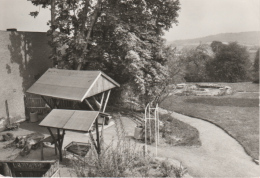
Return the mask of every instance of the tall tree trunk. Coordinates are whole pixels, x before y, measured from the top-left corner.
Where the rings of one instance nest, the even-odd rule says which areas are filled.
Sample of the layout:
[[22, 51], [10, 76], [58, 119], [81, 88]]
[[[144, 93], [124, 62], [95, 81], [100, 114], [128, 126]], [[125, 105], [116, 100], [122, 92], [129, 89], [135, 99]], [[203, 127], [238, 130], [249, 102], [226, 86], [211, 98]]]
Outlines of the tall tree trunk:
[[[86, 44], [83, 51], [84, 51], [81, 57], [83, 60], [79, 62], [77, 69], [77, 70], [81, 70], [81, 69], [83, 65], [83, 63], [85, 59], [84, 59], [86, 55], [87, 51], [89, 47], [90, 40], [93, 29], [96, 23], [98, 18], [101, 13], [101, 8], [102, 0], [98, 0], [96, 5], [95, 8], [92, 19], [91, 23], [86, 36]], [[84, 33], [84, 29], [82, 27], [82, 33]]]
[[[52, 36], [51, 41], [53, 45], [54, 39], [53, 34], [55, 30], [55, 24], [54, 26], [55, 18], [55, 1], [57, 0], [51, 0], [51, 29], [52, 33], [51, 31]], [[53, 46], [52, 50], [54, 51], [52, 51], [53, 55], [56, 55], [56, 48], [57, 47]], [[54, 66], [54, 61], [52, 61], [52, 66]]]

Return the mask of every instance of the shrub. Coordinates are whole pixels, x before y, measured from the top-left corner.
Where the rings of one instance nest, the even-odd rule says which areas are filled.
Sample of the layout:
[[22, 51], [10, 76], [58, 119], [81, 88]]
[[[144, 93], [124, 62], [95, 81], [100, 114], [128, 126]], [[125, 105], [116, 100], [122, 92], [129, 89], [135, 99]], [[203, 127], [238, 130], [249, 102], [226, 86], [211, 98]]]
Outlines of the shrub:
[[[165, 142], [171, 145], [180, 146], [200, 146], [201, 144], [199, 137], [199, 133], [197, 129], [187, 124], [172, 117], [171, 115], [167, 114], [162, 114], [159, 116], [160, 120], [163, 124], [164, 125], [160, 126], [159, 133], [162, 138], [164, 138]], [[151, 144], [155, 142], [155, 122], [154, 120], [146, 121], [151, 123], [149, 125], [147, 122], [146, 132], [147, 132], [146, 136], [147, 142], [147, 144]], [[145, 129], [144, 129], [143, 130], [141, 142], [145, 142]], [[144, 125], [143, 123], [143, 129]]]
[[162, 176], [163, 177], [182, 177], [187, 173], [187, 169], [185, 168], [180, 164], [180, 167], [176, 167], [172, 165], [169, 161], [165, 160], [167, 161], [162, 161], [160, 165]]
[[[106, 145], [105, 144], [102, 137], [101, 142], [101, 153], [99, 156], [93, 146], [89, 152], [88, 159], [88, 163], [84, 163], [78, 160], [72, 160], [73, 169], [73, 173], [74, 171], [78, 177], [130, 177], [162, 177], [162, 173], [165, 168], [160, 166], [161, 165], [160, 161], [156, 160], [149, 156], [149, 154], [144, 154], [140, 148], [134, 143], [130, 140], [125, 138], [125, 130], [122, 122], [119, 115], [113, 117], [115, 121], [115, 126], [117, 135], [117, 139], [112, 141], [110, 144]], [[183, 172], [177, 168], [172, 165], [170, 168], [175, 171], [170, 174], [177, 178]], [[174, 169], [179, 170], [178, 172]]]
[[180, 146], [197, 146], [201, 145], [201, 143], [199, 137], [199, 133], [197, 129], [185, 123], [174, 118], [171, 115], [167, 114], [163, 114], [165, 115], [160, 115], [160, 119], [164, 124], [162, 128], [161, 126], [160, 132], [162, 133], [162, 137], [165, 139], [166, 143], [173, 145]]
[[[88, 162], [92, 163], [86, 169], [83, 164], [73, 162], [74, 168], [75, 173], [76, 171], [77, 176], [84, 177], [124, 177], [128, 175], [132, 175], [134, 168], [141, 164], [143, 168], [147, 164], [143, 164], [148, 161], [146, 161], [142, 152], [137, 148], [136, 144], [131, 142], [131, 140], [125, 138], [125, 130], [119, 115], [114, 118], [115, 122], [115, 126], [117, 134], [117, 141], [114, 140], [106, 147], [102, 137], [101, 140], [101, 153], [98, 155], [94, 147], [91, 148], [88, 159]], [[144, 173], [145, 176], [149, 170], [149, 167], [145, 167], [147, 168], [140, 170], [140, 173]]]

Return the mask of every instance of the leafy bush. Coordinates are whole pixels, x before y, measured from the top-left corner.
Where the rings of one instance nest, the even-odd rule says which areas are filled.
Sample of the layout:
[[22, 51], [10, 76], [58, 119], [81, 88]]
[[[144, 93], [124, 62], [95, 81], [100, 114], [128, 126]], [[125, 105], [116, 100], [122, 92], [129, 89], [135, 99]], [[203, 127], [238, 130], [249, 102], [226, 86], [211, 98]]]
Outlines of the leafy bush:
[[93, 145], [88, 156], [88, 162], [92, 164], [87, 167], [86, 169], [84, 164], [81, 164], [81, 167], [78, 166], [78, 164], [73, 164], [76, 165], [74, 169], [77, 175], [81, 177], [124, 177], [131, 173], [139, 158], [143, 157], [142, 153], [137, 149], [136, 144], [131, 142], [130, 140], [125, 138], [125, 130], [122, 123], [120, 117], [116, 116], [115, 121], [117, 136], [118, 137], [116, 141], [114, 140], [108, 145], [106, 147], [103, 138], [101, 138], [101, 152], [99, 155]]
[[[161, 166], [161, 161], [154, 159], [147, 154], [144, 154], [141, 149], [137, 147], [138, 146], [125, 137], [125, 130], [122, 122], [119, 115], [115, 117], [115, 126], [117, 135], [117, 139], [112, 141], [112, 142], [106, 146], [102, 138], [101, 141], [101, 153], [99, 156], [93, 146], [90, 151], [87, 159], [89, 163], [84, 163], [78, 160], [72, 160], [73, 169], [73, 173], [74, 171], [78, 177], [130, 177], [162, 177], [165, 170], [165, 165]], [[172, 169], [171, 176], [176, 177], [182, 176], [183, 170], [170, 164], [169, 164], [171, 171]]]
[[161, 162], [160, 167], [162, 168], [160, 169], [162, 173], [163, 178], [164, 177], [183, 177], [183, 175], [187, 173], [187, 169], [185, 168], [180, 164], [180, 167], [176, 167], [172, 165], [169, 161], [166, 160], [166, 161]]
[[[199, 137], [199, 133], [197, 129], [187, 124], [172, 117], [171, 115], [167, 114], [159, 115], [160, 121], [164, 124], [160, 126], [159, 133], [162, 138], [164, 138], [165, 142], [171, 145], [180, 146], [200, 146], [201, 144]], [[147, 144], [153, 144], [155, 141], [155, 122], [154, 120], [150, 120], [146, 127], [146, 138]], [[145, 129], [143, 129], [142, 138], [142, 142], [145, 142]]]
[[174, 118], [171, 115], [167, 114], [163, 114], [165, 115], [160, 115], [160, 119], [164, 124], [162, 128], [161, 126], [160, 132], [162, 133], [162, 137], [165, 139], [166, 143], [173, 145], [180, 146], [197, 146], [201, 145], [201, 142], [199, 138], [199, 133], [197, 129], [185, 123]]

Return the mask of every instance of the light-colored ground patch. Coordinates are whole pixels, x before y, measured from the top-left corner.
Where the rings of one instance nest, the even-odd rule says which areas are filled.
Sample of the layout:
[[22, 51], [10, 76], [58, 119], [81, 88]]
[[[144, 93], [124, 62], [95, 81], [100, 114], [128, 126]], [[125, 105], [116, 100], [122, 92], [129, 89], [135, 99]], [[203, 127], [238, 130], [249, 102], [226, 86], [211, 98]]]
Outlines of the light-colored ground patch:
[[[202, 146], [198, 147], [174, 147], [167, 145], [160, 145], [158, 148], [158, 157], [168, 158], [172, 160], [178, 160], [176, 163], [182, 162], [183, 166], [188, 168], [189, 174], [195, 177], [256, 177], [260, 175], [260, 171], [259, 166], [252, 162], [250, 157], [246, 154], [241, 146], [234, 139], [229, 136], [221, 129], [210, 123], [200, 120], [175, 113], [171, 113], [173, 117], [189, 124], [199, 130]], [[65, 135], [64, 146], [65, 146], [72, 141], [88, 142], [89, 138], [86, 134], [74, 132], [69, 132]], [[123, 122], [128, 138], [134, 141], [133, 137], [134, 135], [134, 129], [136, 125], [132, 120], [127, 117], [122, 117]], [[115, 126], [111, 126], [104, 131], [104, 139], [107, 145], [114, 139], [116, 139], [116, 133]], [[21, 135], [33, 132], [33, 129], [40, 131], [46, 134], [46, 130], [39, 127], [35, 122], [33, 127], [32, 124], [29, 131], [26, 127], [20, 128], [19, 131], [12, 132], [16, 135]], [[61, 176], [64, 177], [75, 176], [71, 172], [70, 168], [66, 167], [66, 160], [65, 162], [61, 164]], [[38, 150], [33, 152], [24, 158], [19, 157], [16, 159], [40, 160], [40, 151]], [[52, 148], [44, 148], [44, 155], [46, 155], [46, 159], [55, 159], [56, 157]], [[8, 150], [2, 149], [3, 143], [0, 143], [0, 149], [1, 153], [0, 156], [1, 160], [6, 159], [8, 155], [12, 151]], [[151, 145], [147, 147], [151, 154], [155, 154], [155, 147]], [[137, 147], [142, 148], [144, 144], [137, 141]]]
[[183, 162], [184, 165], [188, 167], [190, 174], [197, 177], [256, 177], [260, 175], [260, 167], [253, 162], [250, 156], [246, 154], [243, 148], [238, 142], [228, 135], [221, 129], [212, 124], [205, 121], [193, 118], [176, 113], [172, 111], [172, 116], [184, 122], [185, 122], [198, 129], [200, 133], [200, 138], [203, 146], [196, 148], [172, 148], [170, 149], [172, 153], [171, 157]]

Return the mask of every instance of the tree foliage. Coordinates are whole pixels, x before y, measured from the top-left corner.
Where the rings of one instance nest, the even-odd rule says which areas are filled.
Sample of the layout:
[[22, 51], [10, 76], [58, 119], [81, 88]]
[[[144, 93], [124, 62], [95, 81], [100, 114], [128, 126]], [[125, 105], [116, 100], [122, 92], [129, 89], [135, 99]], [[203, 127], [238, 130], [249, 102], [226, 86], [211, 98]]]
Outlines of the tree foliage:
[[259, 63], [260, 58], [259, 57], [259, 53], [260, 49], [258, 49], [256, 54], [253, 66], [254, 77], [254, 81], [252, 82], [257, 83], [259, 83], [259, 66], [260, 68]]
[[218, 48], [213, 48], [213, 51], [215, 51], [215, 55], [214, 59], [207, 64], [207, 68], [208, 74], [211, 79], [211, 81], [218, 82], [235, 82], [244, 81], [248, 79], [248, 72], [250, 63], [249, 59], [249, 55], [245, 47], [240, 46], [240, 45], [235, 42], [230, 43], [226, 45], [227, 44], [221, 44], [218, 42], [217, 44]]
[[184, 79], [188, 82], [203, 82], [208, 81], [208, 78], [206, 69], [206, 65], [211, 59], [212, 58], [208, 49], [208, 46], [204, 44], [200, 44], [195, 48], [184, 48], [182, 51], [182, 53], [179, 58], [180, 58], [180, 61], [182, 61], [182, 66], [184, 66], [183, 71], [184, 69]]
[[166, 56], [168, 63], [167, 61], [169, 76], [169, 84], [176, 84], [182, 82], [184, 82], [185, 70], [185, 64], [183, 59], [176, 53], [178, 53], [176, 47], [174, 48], [170, 46], [167, 46], [164, 50]]
[[[131, 87], [135, 94], [138, 95], [143, 102], [148, 102], [161, 92], [161, 86], [165, 84], [167, 73], [166, 65], [167, 61], [163, 51], [164, 41], [162, 38], [163, 31], [170, 29], [173, 23], [177, 23], [178, 11], [180, 9], [179, 0], [55, 0], [55, 15], [53, 23], [49, 24], [51, 28], [49, 32], [53, 39], [52, 47], [58, 49], [50, 56], [55, 62], [58, 68], [85, 70], [102, 70], [116, 80], [123, 86]], [[52, 0], [35, 0], [31, 3], [35, 5], [40, 5], [44, 7], [49, 7]]]
[[212, 50], [214, 53], [218, 52], [223, 45], [222, 42], [218, 41], [213, 41], [210, 46], [211, 46]]
[[[213, 41], [210, 46], [206, 44], [201, 44], [194, 48], [187, 48], [182, 49], [181, 55], [179, 56], [182, 62], [183, 66], [185, 66], [184, 71], [185, 76], [184, 77], [187, 82], [234, 82], [245, 81], [249, 80], [250, 76], [250, 68], [252, 65], [249, 59], [249, 54], [246, 48], [234, 42], [228, 44], [224, 44], [218, 41]], [[254, 68], [254, 72], [257, 77], [258, 75], [257, 70], [259, 70], [257, 59]]]

